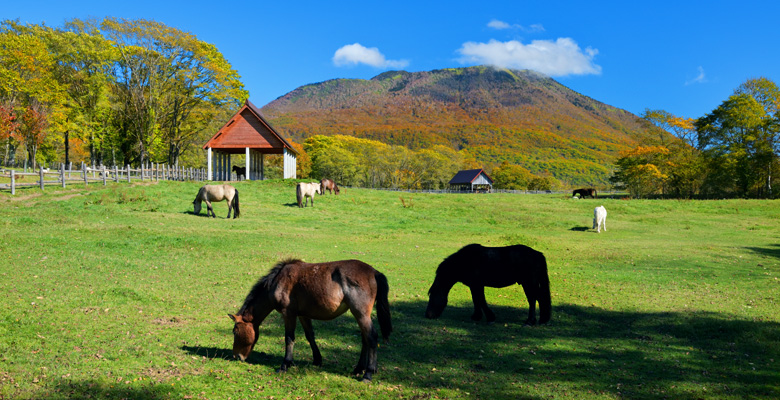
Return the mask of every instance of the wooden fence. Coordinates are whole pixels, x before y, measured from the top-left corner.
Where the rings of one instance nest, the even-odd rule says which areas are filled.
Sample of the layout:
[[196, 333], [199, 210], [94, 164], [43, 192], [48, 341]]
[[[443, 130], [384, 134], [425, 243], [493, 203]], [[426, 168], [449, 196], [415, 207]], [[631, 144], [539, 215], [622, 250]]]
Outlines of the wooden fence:
[[[0, 189], [10, 189], [12, 195], [16, 195], [16, 189], [22, 187], [38, 187], [42, 190], [48, 185], [57, 185], [65, 188], [67, 183], [74, 184], [81, 183], [85, 184], [102, 182], [104, 186], [110, 181], [116, 182], [151, 181], [169, 180], [184, 181], [188, 180], [201, 181], [206, 180], [206, 169], [185, 168], [173, 167], [163, 164], [152, 164], [133, 169], [129, 165], [121, 169], [116, 166], [112, 167], [89, 167], [83, 163], [81, 169], [73, 170], [71, 165], [67, 170], [64, 164], [60, 164], [59, 170], [39, 168], [38, 172], [23, 172], [12, 170], [0, 170], [0, 178], [9, 178], [11, 183], [0, 183]], [[29, 182], [33, 179], [37, 181]]]

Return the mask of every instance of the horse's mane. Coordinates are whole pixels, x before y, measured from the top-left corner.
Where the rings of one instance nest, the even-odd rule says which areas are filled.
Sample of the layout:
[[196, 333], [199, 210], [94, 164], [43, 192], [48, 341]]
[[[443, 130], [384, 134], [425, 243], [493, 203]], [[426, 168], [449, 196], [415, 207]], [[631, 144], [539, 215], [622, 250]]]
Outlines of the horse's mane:
[[302, 262], [300, 259], [290, 259], [282, 260], [273, 266], [269, 273], [259, 279], [251, 289], [237, 315], [242, 315], [247, 309], [253, 306], [257, 299], [272, 289], [275, 285], [279, 272], [287, 265]]

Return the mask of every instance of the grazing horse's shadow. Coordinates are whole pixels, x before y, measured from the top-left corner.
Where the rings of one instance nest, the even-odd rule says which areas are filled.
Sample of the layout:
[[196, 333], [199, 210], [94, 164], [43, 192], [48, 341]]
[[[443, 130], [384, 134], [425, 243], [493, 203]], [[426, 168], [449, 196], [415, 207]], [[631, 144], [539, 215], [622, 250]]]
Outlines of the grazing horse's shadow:
[[298, 208], [298, 204], [296, 203], [284, 203], [286, 204], [282, 204], [286, 207], [293, 207]]
[[586, 226], [575, 226], [577, 227], [573, 227], [569, 230], [573, 231], [582, 232], [587, 231], [591, 228], [589, 228]]
[[[203, 347], [191, 346], [185, 346], [187, 345], [181, 347], [181, 349], [195, 356], [204, 357], [208, 359], [216, 359], [233, 360], [234, 356], [230, 348]], [[254, 351], [246, 361], [250, 364], [257, 365], [262, 365], [270, 367], [274, 367], [278, 362], [278, 356], [273, 356], [262, 352]]]

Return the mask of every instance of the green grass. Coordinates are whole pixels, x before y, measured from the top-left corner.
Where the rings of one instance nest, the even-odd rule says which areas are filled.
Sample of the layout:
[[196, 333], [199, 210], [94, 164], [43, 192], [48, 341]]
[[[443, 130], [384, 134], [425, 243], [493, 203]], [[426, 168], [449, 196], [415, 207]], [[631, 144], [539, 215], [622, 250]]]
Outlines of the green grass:
[[[780, 398], [780, 212], [776, 201], [744, 200], [705, 201], [571, 200], [563, 196], [492, 194], [488, 195], [418, 194], [352, 189], [341, 195], [316, 197], [316, 207], [301, 209], [294, 205], [294, 181], [239, 182], [242, 217], [226, 221], [227, 204], [215, 202], [216, 220], [191, 214], [198, 183], [119, 184], [20, 190], [16, 196], [0, 192], [0, 398], [221, 399], [268, 398], [656, 398]], [[294, 366], [287, 374], [276, 373], [284, 352], [281, 320], [275, 312], [260, 329], [260, 338], [249, 363], [231, 361], [232, 325], [226, 314], [236, 312], [253, 283], [279, 260], [291, 256], [313, 262], [358, 258], [388, 275], [394, 328], [390, 343], [379, 348], [379, 369], [372, 384], [361, 383], [349, 375], [359, 355], [360, 341], [356, 323], [349, 315], [314, 325], [324, 359], [322, 368], [311, 365], [311, 352], [299, 327]], [[554, 308], [552, 323], [542, 327], [522, 327], [527, 305], [521, 288], [487, 289], [487, 297], [499, 320], [495, 325], [470, 322], [471, 302], [467, 287], [456, 285], [441, 320], [423, 319], [428, 289], [440, 260], [473, 241], [494, 247], [522, 242], [544, 252], [548, 259]], [[590, 230], [594, 206], [603, 204], [608, 210], [607, 233]]]

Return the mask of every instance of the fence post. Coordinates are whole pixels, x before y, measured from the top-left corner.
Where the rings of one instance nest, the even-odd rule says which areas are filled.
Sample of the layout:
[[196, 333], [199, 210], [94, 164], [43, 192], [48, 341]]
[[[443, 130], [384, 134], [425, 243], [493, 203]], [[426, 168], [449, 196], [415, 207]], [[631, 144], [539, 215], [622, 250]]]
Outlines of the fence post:
[[118, 182], [119, 179], [118, 168], [115, 164], [114, 167], [114, 181], [117, 182]]
[[15, 195], [15, 171], [10, 169], [9, 170], [11, 181], [11, 194], [14, 195]]
[[71, 177], [72, 166], [72, 162], [73, 161], [69, 162], [68, 169], [68, 179], [72, 178]]
[[83, 178], [85, 185], [89, 185], [88, 184], [87, 167], [85, 163], [82, 162], [82, 166]]
[[61, 163], [60, 173], [61, 185], [62, 183], [62, 188], [64, 188], [66, 187], [65, 178], [65, 167], [64, 163]]
[[101, 174], [102, 174], [103, 185], [106, 186], [106, 170], [105, 166], [102, 166], [102, 170]]
[[129, 183], [131, 182], [130, 173], [130, 168], [129, 164], [126, 165], [127, 175], [127, 182]]
[[43, 167], [41, 166], [39, 166], [39, 178], [40, 188], [43, 192], [44, 188], [44, 176]]
[[142, 162], [140, 166], [141, 179], [142, 183], [144, 180], [144, 176], [145, 166]]

